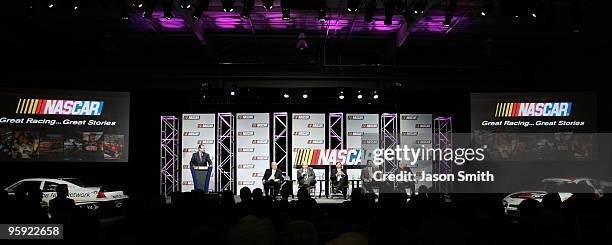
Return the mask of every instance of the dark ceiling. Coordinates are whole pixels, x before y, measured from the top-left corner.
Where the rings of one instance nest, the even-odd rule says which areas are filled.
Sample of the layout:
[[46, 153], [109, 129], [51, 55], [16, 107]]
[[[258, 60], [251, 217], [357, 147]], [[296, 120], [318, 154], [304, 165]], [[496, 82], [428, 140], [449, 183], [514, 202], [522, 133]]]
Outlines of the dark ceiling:
[[[606, 35], [608, 6], [607, 1], [567, 0], [495, 0], [485, 16], [481, 15], [483, 0], [459, 0], [449, 27], [443, 25], [450, 1], [425, 1], [429, 4], [422, 15], [412, 14], [413, 21], [407, 21], [396, 7], [391, 25], [384, 25], [384, 2], [379, 0], [372, 24], [364, 22], [366, 0], [361, 2], [361, 9], [356, 13], [346, 12], [346, 1], [328, 1], [327, 23], [317, 21], [318, 12], [314, 10], [293, 9], [290, 21], [280, 19], [279, 0], [271, 11], [264, 11], [260, 1], [255, 1], [255, 7], [249, 20], [239, 18], [243, 3], [236, 1], [234, 13], [222, 12], [220, 0], [211, 0], [209, 9], [197, 20], [190, 16], [194, 9], [181, 9], [178, 1], [173, 1], [173, 19], [166, 20], [158, 0], [151, 20], [141, 17], [143, 9], [130, 5], [139, 3], [127, 0], [129, 20], [122, 19], [117, 4], [124, 0], [79, 1], [78, 11], [71, 8], [73, 0], [56, 0], [54, 8], [46, 7], [50, 0], [8, 1], [9, 21], [3, 21], [3, 55], [8, 62], [2, 81], [19, 85], [25, 80], [42, 86], [51, 80], [58, 86], [65, 81], [104, 81], [108, 90], [125, 85], [125, 81], [146, 81], [153, 87], [164, 87], [169, 79], [185, 82], [173, 86], [189, 88], [205, 79], [265, 80], [270, 87], [289, 80], [321, 83], [364, 80], [376, 84], [398, 80], [409, 81], [416, 88], [431, 87], [434, 81], [440, 87], [461, 87], [465, 81], [497, 80], [528, 84], [535, 80], [576, 79], [597, 80], [596, 75], [606, 69], [601, 59], [610, 56], [610, 38]], [[299, 33], [304, 33], [309, 47], [301, 52], [296, 48]], [[416, 1], [406, 0], [411, 12]], [[497, 87], [491, 83], [483, 83], [490, 87]], [[537, 17], [531, 17], [535, 10]]]

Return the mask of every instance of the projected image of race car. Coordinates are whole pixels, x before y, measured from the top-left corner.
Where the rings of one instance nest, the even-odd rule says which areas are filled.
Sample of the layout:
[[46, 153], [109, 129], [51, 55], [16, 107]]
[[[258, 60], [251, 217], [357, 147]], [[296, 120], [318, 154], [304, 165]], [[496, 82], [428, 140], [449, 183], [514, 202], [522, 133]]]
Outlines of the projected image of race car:
[[542, 202], [543, 197], [548, 193], [558, 193], [563, 203], [568, 199], [573, 196], [573, 193], [593, 193], [597, 198], [602, 197], [604, 193], [602, 183], [596, 180], [588, 178], [578, 178], [574, 179], [560, 178], [548, 178], [541, 181], [542, 187], [537, 190], [515, 192], [508, 195], [501, 201], [504, 207], [505, 214], [512, 216], [516, 216], [519, 215], [519, 206], [521, 202], [527, 199], [533, 199]]
[[21, 180], [11, 185], [5, 189], [11, 196], [20, 191], [26, 191], [32, 188], [39, 188], [43, 193], [43, 206], [48, 207], [49, 201], [57, 196], [56, 190], [58, 185], [65, 184], [68, 186], [69, 194], [69, 198], [73, 199], [78, 207], [94, 211], [104, 211], [122, 208], [128, 198], [123, 191], [117, 190], [112, 190], [99, 185], [88, 184], [77, 178], [61, 178], [57, 179], [41, 178], [31, 178]]

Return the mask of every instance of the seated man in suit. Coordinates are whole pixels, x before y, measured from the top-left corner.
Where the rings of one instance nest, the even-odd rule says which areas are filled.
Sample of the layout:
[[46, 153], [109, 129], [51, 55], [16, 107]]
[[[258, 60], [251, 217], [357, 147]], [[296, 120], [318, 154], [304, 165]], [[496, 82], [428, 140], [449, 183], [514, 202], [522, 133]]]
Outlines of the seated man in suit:
[[277, 169], [278, 165], [275, 161], [271, 163], [271, 168], [266, 170], [262, 179], [264, 188], [264, 192], [266, 196], [269, 196], [268, 192], [274, 198], [279, 191], [281, 184], [283, 180], [282, 171]]
[[[397, 191], [400, 193], [406, 193], [406, 189], [410, 189], [410, 195], [414, 195], [415, 193], [415, 181], [397, 181], [396, 184]], [[404, 174], [413, 173], [411, 169], [409, 168], [407, 163], [404, 161], [400, 161], [398, 167], [396, 174], [400, 174], [400, 173]]]
[[360, 179], [361, 177], [363, 189], [368, 193], [373, 193], [374, 177], [374, 173], [378, 170], [377, 166], [373, 163], [373, 160], [369, 160], [368, 159], [367, 164], [364, 168], [361, 169]]
[[304, 163], [300, 169], [297, 172], [299, 188], [306, 188], [311, 187], [316, 185], [316, 177], [314, 171], [311, 167], [309, 167], [307, 163]]
[[346, 172], [342, 167], [342, 163], [338, 162], [335, 169], [332, 169], [330, 178], [332, 182], [332, 187], [333, 193], [336, 193], [339, 189], [342, 193], [345, 200], [346, 199], [348, 186], [348, 176]]

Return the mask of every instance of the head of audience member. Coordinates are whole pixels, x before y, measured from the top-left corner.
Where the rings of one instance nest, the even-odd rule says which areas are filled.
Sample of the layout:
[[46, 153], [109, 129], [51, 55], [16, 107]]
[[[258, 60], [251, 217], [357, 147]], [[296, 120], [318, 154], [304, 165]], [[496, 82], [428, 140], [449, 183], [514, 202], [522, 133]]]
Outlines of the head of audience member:
[[368, 238], [361, 234], [356, 232], [347, 232], [332, 240], [326, 243], [326, 245], [345, 245], [349, 244], [352, 245], [367, 245], [368, 243]]
[[230, 207], [235, 205], [235, 201], [234, 196], [231, 190], [224, 190], [222, 193], [221, 202], [223, 207]]
[[278, 163], [274, 162], [272, 162], [271, 165], [271, 169], [273, 170], [277, 170], [278, 166]]
[[240, 192], [239, 197], [240, 195], [241, 202], [246, 202], [251, 201], [251, 190], [247, 187], [245, 186], [240, 189]]
[[286, 225], [284, 230], [279, 234], [280, 244], [303, 245], [314, 245], [319, 244], [318, 234], [315, 227], [312, 223], [301, 220], [297, 220], [290, 223]]
[[262, 200], [263, 196], [263, 192], [262, 189], [258, 188], [255, 188], [252, 193], [252, 199], [255, 200]]
[[68, 186], [67, 184], [59, 184], [56, 189], [58, 199], [59, 198], [64, 198], [68, 197], [69, 193]]
[[311, 198], [309, 192], [310, 191], [306, 188], [300, 188], [297, 194], [298, 200], [307, 200]]
[[548, 193], [543, 197], [542, 202], [542, 204], [543, 208], [548, 209], [557, 209], [561, 208], [561, 199], [558, 193]]
[[534, 199], [526, 199], [522, 201], [521, 202], [518, 208], [520, 216], [524, 218], [527, 217], [533, 217], [537, 214], [539, 213], [542, 204], [538, 201]]

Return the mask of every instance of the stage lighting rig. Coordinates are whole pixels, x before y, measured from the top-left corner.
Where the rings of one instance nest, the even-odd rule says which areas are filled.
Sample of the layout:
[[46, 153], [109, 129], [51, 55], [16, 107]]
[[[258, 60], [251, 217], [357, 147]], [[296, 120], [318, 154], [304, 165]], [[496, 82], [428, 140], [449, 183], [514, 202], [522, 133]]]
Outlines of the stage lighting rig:
[[443, 25], [446, 27], [450, 27], [450, 26], [452, 23], [452, 19], [457, 8], [457, 0], [448, 0], [446, 6], [446, 10], [445, 19]]
[[191, 8], [191, 0], [179, 0], [179, 4], [182, 9], [187, 9]]
[[117, 2], [120, 15], [121, 19], [126, 20], [129, 18], [128, 5], [126, 2], [126, 0], [118, 0]]
[[262, 0], [262, 4], [265, 9], [270, 10], [273, 8], [274, 0]]
[[163, 11], [163, 17], [169, 20], [173, 18], [172, 9], [172, 4], [173, 6], [172, 0], [161, 0], [161, 3]]
[[366, 11], [364, 17], [364, 21], [368, 23], [370, 23], [374, 20], [373, 19], [376, 9], [376, 0], [368, 0], [368, 2], [366, 6]]
[[344, 97], [344, 92], [342, 91], [340, 91], [338, 97], [338, 99], [343, 100], [344, 100], [345, 96]]
[[222, 0], [222, 7], [225, 13], [226, 12], [233, 12], [234, 10], [234, 0]]
[[427, 1], [425, 0], [416, 0], [416, 2], [414, 4], [414, 13], [417, 14], [423, 14], [427, 5]]
[[492, 13], [494, 6], [493, 0], [483, 0], [481, 4], [481, 15], [484, 16], [488, 15], [491, 13]]
[[155, 7], [156, 1], [154, 0], [144, 0], [143, 7], [144, 8], [143, 13], [143, 17], [149, 19], [153, 18], [152, 17], [153, 11]]
[[290, 14], [289, 0], [281, 0], [281, 7], [282, 17], [280, 17], [284, 20], [290, 20], [291, 17]]
[[347, 11], [350, 12], [357, 12], [360, 4], [361, 2], [361, 0], [348, 0], [347, 7]]
[[394, 13], [395, 7], [395, 0], [386, 0], [384, 4], [385, 11], [384, 12], [385, 14], [384, 25], [392, 25], [392, 18]]
[[195, 7], [194, 11], [191, 16], [196, 19], [199, 19], [203, 12], [209, 9], [209, 0], [197, 0], [197, 4]]
[[360, 92], [362, 91], [358, 91], [357, 95], [357, 99], [361, 100], [363, 97], [362, 93]]
[[377, 91], [374, 91], [373, 94], [372, 98], [375, 100], [377, 100], [379, 98], [379, 94], [378, 96]]
[[243, 0], [242, 2], [243, 4], [242, 11], [240, 15], [241, 18], [248, 19], [250, 18], [251, 11], [253, 10], [254, 6], [254, 0]]

